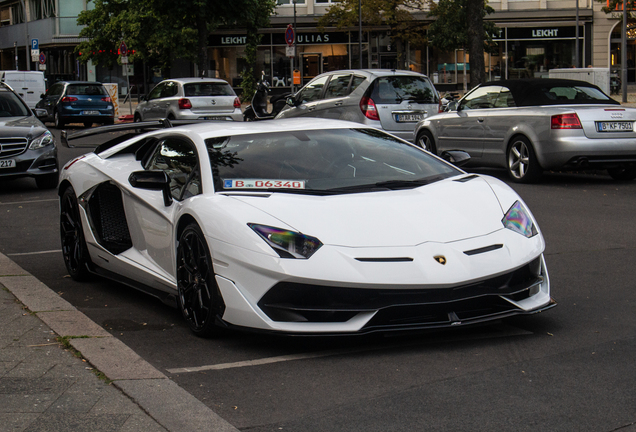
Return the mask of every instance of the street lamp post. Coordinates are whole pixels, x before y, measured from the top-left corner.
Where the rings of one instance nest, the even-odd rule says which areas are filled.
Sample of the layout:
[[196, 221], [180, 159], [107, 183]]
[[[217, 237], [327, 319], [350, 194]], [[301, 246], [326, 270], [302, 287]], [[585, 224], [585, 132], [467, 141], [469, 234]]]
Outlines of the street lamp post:
[[31, 70], [30, 59], [30, 46], [28, 28], [28, 19], [25, 1], [21, 0], [22, 5], [24, 14], [25, 22], [25, 26], [26, 38], [25, 42], [26, 54], [26, 70]]
[[359, 68], [363, 70], [362, 59], [362, 12], [361, 8], [362, 0], [359, 0]]

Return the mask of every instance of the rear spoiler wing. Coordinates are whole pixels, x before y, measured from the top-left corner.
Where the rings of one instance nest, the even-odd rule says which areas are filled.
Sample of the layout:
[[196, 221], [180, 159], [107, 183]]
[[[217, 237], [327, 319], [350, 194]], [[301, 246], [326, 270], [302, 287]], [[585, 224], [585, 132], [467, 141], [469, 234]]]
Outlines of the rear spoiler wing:
[[[79, 131], [70, 133], [66, 130], [61, 131], [61, 140], [64, 146], [68, 148], [88, 148], [95, 149], [96, 152], [100, 152], [117, 144], [142, 133], [152, 130], [172, 128], [172, 127], [196, 123], [211, 122], [208, 120], [179, 120], [159, 119], [161, 120], [129, 123], [125, 123], [86, 129]], [[72, 145], [71, 141], [83, 138], [117, 132], [127, 132], [131, 131], [133, 132], [118, 135], [118, 136], [102, 144], [90, 144]]]

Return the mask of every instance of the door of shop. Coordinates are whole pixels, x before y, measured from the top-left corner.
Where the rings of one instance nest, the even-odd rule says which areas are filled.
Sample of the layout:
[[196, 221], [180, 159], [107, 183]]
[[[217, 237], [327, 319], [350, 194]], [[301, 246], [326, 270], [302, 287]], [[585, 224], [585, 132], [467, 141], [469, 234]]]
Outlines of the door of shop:
[[318, 75], [323, 72], [322, 63], [322, 53], [301, 53], [301, 64], [302, 84], [303, 86]]
[[380, 57], [380, 68], [383, 69], [397, 69], [397, 54], [381, 54]]

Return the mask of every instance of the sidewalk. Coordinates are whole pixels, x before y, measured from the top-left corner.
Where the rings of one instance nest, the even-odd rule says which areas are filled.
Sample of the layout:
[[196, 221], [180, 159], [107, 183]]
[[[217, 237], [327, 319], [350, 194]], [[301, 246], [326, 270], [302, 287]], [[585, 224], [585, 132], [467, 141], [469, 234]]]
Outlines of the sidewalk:
[[195, 432], [200, 431], [237, 432], [239, 431], [140, 357], [127, 346], [107, 332], [50, 289], [0, 253], [0, 432], [44, 431], [49, 432]]

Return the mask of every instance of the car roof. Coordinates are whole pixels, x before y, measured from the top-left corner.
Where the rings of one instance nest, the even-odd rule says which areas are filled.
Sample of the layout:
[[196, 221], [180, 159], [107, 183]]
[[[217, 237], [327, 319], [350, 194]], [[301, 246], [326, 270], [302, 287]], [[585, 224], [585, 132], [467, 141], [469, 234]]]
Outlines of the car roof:
[[189, 83], [200, 83], [198, 82], [205, 83], [203, 82], [220, 83], [229, 84], [228, 82], [222, 79], [216, 78], [202, 77], [198, 78], [194, 77], [186, 77], [184, 78], [174, 78], [163, 80], [162, 82], [168, 81], [172, 81], [179, 82], [184, 84]]
[[364, 75], [370, 78], [378, 77], [391, 76], [410, 76], [427, 77], [424, 74], [417, 72], [405, 70], [383, 69], [345, 69], [343, 70], [338, 70], [326, 72], [320, 75], [323, 76], [337, 74], [342, 74], [349, 73], [359, 75]]
[[[558, 87], [569, 87], [573, 86], [593, 88], [602, 91], [599, 87], [591, 83], [584, 81], [566, 79], [540, 78], [532, 78], [530, 79], [506, 80], [490, 81], [483, 84], [479, 87], [494, 85], [507, 87], [511, 92], [515, 101], [516, 106], [560, 105], [564, 104], [563, 100], [556, 100], [548, 98], [546, 94], [549, 88]], [[590, 103], [590, 100], [567, 100], [565, 104], [581, 104]], [[603, 103], [620, 105], [621, 104], [610, 98], [608, 101]]]
[[71, 84], [90, 85], [104, 85], [100, 82], [88, 81], [59, 81], [53, 84]]

